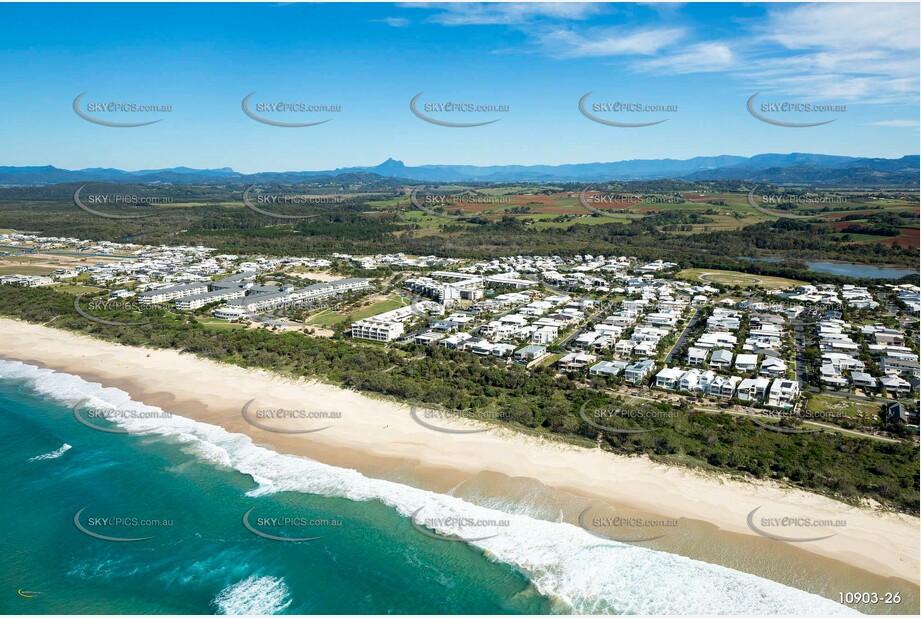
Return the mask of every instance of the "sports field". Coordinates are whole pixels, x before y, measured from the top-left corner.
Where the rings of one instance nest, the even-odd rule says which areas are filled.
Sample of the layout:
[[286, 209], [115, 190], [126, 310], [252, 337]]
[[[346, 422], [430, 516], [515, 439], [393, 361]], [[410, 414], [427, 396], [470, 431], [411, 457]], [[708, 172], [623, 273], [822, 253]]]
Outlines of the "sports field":
[[786, 278], [751, 274], [734, 271], [692, 268], [680, 271], [676, 276], [682, 279], [701, 283], [715, 283], [724, 285], [753, 286], [769, 289], [795, 287], [803, 284], [804, 282]]

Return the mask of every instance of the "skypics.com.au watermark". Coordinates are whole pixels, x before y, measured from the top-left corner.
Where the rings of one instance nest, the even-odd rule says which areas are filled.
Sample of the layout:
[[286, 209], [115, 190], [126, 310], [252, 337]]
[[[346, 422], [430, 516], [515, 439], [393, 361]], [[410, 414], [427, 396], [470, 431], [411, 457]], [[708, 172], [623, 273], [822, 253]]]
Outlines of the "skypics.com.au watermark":
[[138, 326], [149, 324], [151, 320], [131, 321], [130, 322], [113, 320], [92, 315], [89, 311], [121, 311], [140, 312], [144, 309], [136, 303], [119, 299], [93, 299], [85, 303], [84, 307], [83, 295], [77, 295], [74, 300], [74, 309], [80, 316], [96, 323], [114, 326]]
[[275, 205], [318, 205], [341, 204], [344, 199], [340, 196], [324, 196], [304, 194], [258, 194], [254, 200], [256, 204]]
[[[756, 507], [747, 515], [747, 526], [755, 533], [770, 539], [788, 542], [809, 542], [820, 541], [837, 535], [832, 530], [847, 527], [847, 519], [815, 518], [811, 516], [799, 514], [793, 515], [765, 511], [761, 511], [762, 507]], [[775, 511], [783, 507], [774, 507]]]
[[301, 516], [292, 517], [288, 516], [277, 517], [256, 516], [252, 514], [256, 507], [252, 507], [243, 514], [242, 521], [245, 528], [256, 536], [275, 541], [284, 542], [307, 542], [314, 541], [324, 538], [325, 534], [318, 536], [304, 536], [304, 535], [343, 527], [343, 520], [335, 518], [312, 518]]
[[423, 187], [415, 187], [410, 194], [410, 200], [413, 206], [421, 211], [434, 216], [457, 220], [470, 219], [480, 216], [478, 212], [467, 214], [448, 214], [444, 209], [448, 207], [464, 208], [465, 206], [479, 208], [483, 206], [511, 204], [511, 196], [499, 196], [479, 195], [474, 193], [466, 192], [459, 194], [427, 194], [419, 197], [419, 192]]
[[82, 101], [87, 92], [83, 92], [74, 99], [72, 105], [73, 111], [81, 118], [89, 122], [103, 126], [118, 128], [140, 127], [159, 123], [163, 118], [134, 122], [119, 122], [114, 118], [125, 118], [124, 114], [158, 114], [169, 113], [173, 111], [172, 105], [166, 104], [159, 104], [143, 103], [132, 101], [98, 100]]
[[251, 185], [242, 193], [242, 199], [246, 208], [258, 214], [280, 219], [295, 220], [317, 218], [320, 214], [304, 214], [298, 215], [277, 213], [267, 210], [261, 206], [311, 206], [337, 204], [341, 204], [343, 200], [341, 196], [323, 196], [306, 194], [252, 193], [258, 185]]
[[129, 431], [118, 426], [119, 421], [154, 420], [167, 420], [172, 418], [172, 414], [159, 409], [147, 410], [131, 408], [98, 407], [85, 405], [90, 401], [86, 399], [74, 405], [72, 409], [75, 420], [85, 426], [104, 433], [125, 434]]
[[608, 432], [624, 434], [633, 434], [646, 433], [655, 430], [613, 426], [617, 420], [626, 420], [635, 423], [642, 420], [676, 418], [680, 415], [677, 410], [663, 410], [653, 407], [628, 408], [605, 406], [596, 406], [590, 402], [585, 402], [579, 409], [579, 417], [592, 427]]
[[762, 194], [760, 202], [764, 205], [810, 205], [843, 204], [848, 202], [847, 196], [815, 196], [801, 195], [779, 194]]
[[450, 204], [463, 205], [467, 204], [474, 205], [485, 205], [510, 204], [512, 199], [508, 196], [499, 196], [477, 195], [464, 194], [460, 196], [453, 196], [442, 194], [429, 194], [424, 197], [424, 203], [437, 207], [443, 207]]
[[[588, 185], [582, 189], [579, 195], [579, 203], [587, 210], [592, 213], [608, 217], [622, 218], [623, 214], [618, 214], [618, 211], [640, 204], [679, 204], [684, 203], [684, 199], [677, 196], [648, 196], [626, 195], [618, 193], [600, 193], [592, 191], [592, 185]], [[613, 211], [596, 207], [605, 205], [617, 208]]]
[[424, 517], [419, 514], [427, 507], [420, 507], [410, 517], [410, 523], [414, 530], [428, 537], [443, 541], [456, 542], [472, 542], [486, 540], [500, 535], [511, 526], [511, 520], [506, 518], [478, 518], [467, 516], [460, 516], [453, 513], [447, 513], [433, 512], [429, 506], [429, 513]]
[[323, 104], [309, 103], [302, 101], [288, 101], [284, 100], [268, 101], [252, 101], [255, 91], [243, 98], [241, 105], [243, 113], [255, 121], [272, 126], [286, 128], [299, 128], [316, 126], [330, 122], [334, 118], [326, 118], [322, 120], [317, 120], [293, 122], [282, 118], [291, 118], [299, 114], [322, 114], [341, 113], [342, 107], [337, 104]]
[[616, 194], [592, 194], [587, 196], [588, 203], [604, 205], [606, 204], [615, 205], [637, 205], [645, 203], [656, 204], [677, 204], [685, 202], [682, 198], [671, 196], [643, 196]]
[[485, 427], [464, 429], [450, 425], [472, 421], [477, 421], [481, 423], [492, 422], [509, 418], [509, 413], [502, 411], [478, 410], [471, 409], [463, 410], [448, 410], [420, 409], [416, 406], [411, 406], [410, 415], [413, 421], [430, 430], [451, 434], [469, 434], [487, 432], [497, 427]]
[[657, 540], [678, 529], [680, 520], [673, 518], [655, 517], [628, 510], [609, 507], [596, 507], [590, 506], [581, 512], [578, 519], [580, 527], [594, 536], [604, 539], [625, 543], [638, 543]]
[[[760, 409], [748, 408], [747, 412], [751, 421], [759, 427], [777, 433], [794, 434], [806, 434], [819, 432], [823, 429], [801, 429], [791, 426], [792, 423], [819, 422], [827, 422], [835, 419], [840, 420], [850, 418], [845, 411], [801, 411], [797, 412], [790, 410]], [[781, 422], [768, 422], [768, 419], [777, 419]]]
[[[658, 104], [635, 101], [624, 101], [620, 100], [596, 102], [589, 105], [587, 100], [592, 95], [592, 91], [582, 96], [578, 103], [578, 107], [583, 116], [594, 122], [608, 126], [624, 128], [636, 128], [656, 125], [666, 122], [668, 118], [645, 121], [638, 121], [628, 122], [624, 120], [616, 120], [610, 114], [616, 114], [620, 115], [627, 114], [654, 114], [659, 115], [678, 112], [678, 106], [673, 104]], [[603, 117], [598, 114], [604, 114], [608, 117]]]
[[119, 214], [103, 212], [90, 206], [109, 206], [128, 207], [147, 206], [161, 204], [173, 204], [173, 198], [166, 196], [143, 196], [135, 194], [91, 194], [81, 195], [87, 185], [83, 185], [76, 190], [73, 196], [73, 204], [84, 211], [97, 217], [108, 219], [140, 219], [152, 216], [153, 213], [139, 214]]
[[447, 100], [443, 101], [419, 102], [424, 92], [420, 92], [410, 100], [410, 110], [415, 116], [424, 121], [439, 126], [455, 128], [466, 128], [484, 126], [498, 122], [501, 118], [493, 118], [488, 120], [468, 122], [450, 121], [445, 118], [459, 118], [467, 114], [498, 114], [511, 112], [510, 106], [506, 104], [456, 101]]
[[[279, 407], [273, 407], [253, 405], [256, 399], [251, 399], [241, 408], [241, 414], [244, 420], [251, 425], [268, 432], [284, 434], [303, 434], [320, 432], [333, 426], [326, 421], [337, 421], [342, 419], [342, 413], [337, 411], [300, 409]], [[323, 426], [319, 427], [305, 427], [305, 420], [312, 425], [319, 421]]]
[[[756, 210], [768, 215], [781, 218], [802, 219], [810, 219], [815, 217], [815, 215], [800, 215], [792, 214], [782, 211], [768, 209], [766, 205], [773, 205], [778, 208], [786, 204], [803, 204], [804, 202], [775, 202], [770, 201], [776, 196], [770, 195], [762, 196], [761, 200], [755, 200], [755, 192], [757, 187], [753, 187], [748, 194], [747, 199], [749, 205]], [[769, 198], [769, 201], [765, 204], [763, 197]], [[829, 202], [832, 203], [839, 203], [837, 202]]]
[[74, 524], [79, 531], [95, 539], [113, 542], [135, 542], [144, 541], [154, 538], [154, 536], [127, 536], [132, 533], [143, 534], [151, 529], [172, 527], [174, 523], [172, 519], [160, 518], [156, 519], [132, 516], [124, 516], [120, 515], [99, 517], [89, 517], [83, 518], [83, 513], [89, 507], [84, 507], [75, 514], [73, 520]]
[[[826, 117], [830, 114], [838, 114], [847, 112], [847, 106], [843, 104], [819, 104], [800, 101], [793, 101], [785, 100], [770, 102], [755, 102], [761, 93], [757, 92], [748, 99], [746, 106], [749, 113], [758, 120], [772, 125], [793, 128], [803, 128], [820, 126], [835, 122], [837, 118], [800, 122], [789, 120], [783, 120], [779, 118], [804, 118], [818, 113]], [[787, 116], [792, 113], [795, 116]]]

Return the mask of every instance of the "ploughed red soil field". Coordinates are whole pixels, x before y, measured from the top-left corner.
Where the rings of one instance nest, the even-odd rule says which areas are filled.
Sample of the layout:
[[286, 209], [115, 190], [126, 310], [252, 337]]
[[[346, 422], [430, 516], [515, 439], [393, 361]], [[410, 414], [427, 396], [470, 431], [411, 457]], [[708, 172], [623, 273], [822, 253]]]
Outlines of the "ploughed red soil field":
[[892, 246], [898, 245], [904, 247], [917, 247], [921, 246], [921, 241], [919, 241], [919, 229], [909, 228], [900, 228], [900, 236], [885, 238], [882, 242], [887, 245]]
[[[539, 205], [556, 205], [561, 196], [557, 194], [555, 195], [518, 195], [508, 196], [511, 205], [530, 205], [534, 206]], [[568, 197], [573, 200], [577, 200], [579, 195], [573, 195]]]
[[847, 216], [854, 215], [862, 215], [867, 216], [879, 213], [883, 211], [875, 210], [857, 210], [853, 211], [847, 211], [823, 213], [820, 216], [831, 219], [841, 219]]
[[[900, 232], [899, 236], [880, 236], [875, 240], [871, 240], [866, 242], [876, 242], [890, 246], [915, 247], [921, 246], [919, 242], [919, 230], [914, 228], [904, 228], [899, 228]], [[827, 224], [837, 231], [845, 231], [850, 225], [859, 225], [859, 222], [849, 221], [838, 221]]]
[[585, 214], [584, 211], [582, 213], [574, 212], [573, 206], [532, 206], [530, 212], [534, 214]]

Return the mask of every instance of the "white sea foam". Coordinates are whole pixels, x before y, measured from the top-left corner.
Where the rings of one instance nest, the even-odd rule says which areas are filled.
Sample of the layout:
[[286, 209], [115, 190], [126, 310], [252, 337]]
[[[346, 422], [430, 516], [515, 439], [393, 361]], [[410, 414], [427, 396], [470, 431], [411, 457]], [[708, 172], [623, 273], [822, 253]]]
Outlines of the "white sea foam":
[[[368, 478], [353, 470], [333, 467], [304, 458], [285, 455], [254, 445], [248, 436], [228, 432], [219, 427], [173, 415], [169, 418], [119, 419], [119, 424], [130, 432], [177, 437], [201, 457], [216, 464], [229, 466], [252, 477], [260, 486], [252, 495], [291, 491], [346, 498], [355, 501], [379, 501], [408, 517], [420, 510], [415, 521], [452, 516], [478, 520], [506, 520], [509, 525], [491, 530], [463, 530], [460, 535], [469, 539], [498, 534], [469, 542], [495, 561], [512, 565], [528, 576], [539, 592], [579, 613], [644, 614], [854, 614], [858, 612], [820, 596], [728, 568], [631, 545], [602, 540], [573, 525], [534, 519], [521, 514], [511, 514], [467, 503], [455, 497], [382, 480]], [[0, 378], [27, 380], [38, 392], [70, 405], [87, 398], [95, 406], [132, 407], [150, 412], [159, 410], [131, 400], [127, 392], [84, 381], [79, 377], [14, 362], [0, 361]], [[443, 534], [458, 533], [458, 529], [430, 520], [424, 526]], [[251, 597], [255, 579], [235, 593], [235, 598]]]
[[230, 615], [270, 615], [279, 613], [286, 609], [291, 603], [288, 587], [281, 578], [251, 576], [226, 588], [219, 593], [212, 602], [219, 614]]
[[30, 462], [53, 459], [56, 459], [60, 457], [65, 453], [72, 448], [71, 445], [65, 443], [59, 448], [53, 451], [40, 455], [29, 458], [28, 461]]

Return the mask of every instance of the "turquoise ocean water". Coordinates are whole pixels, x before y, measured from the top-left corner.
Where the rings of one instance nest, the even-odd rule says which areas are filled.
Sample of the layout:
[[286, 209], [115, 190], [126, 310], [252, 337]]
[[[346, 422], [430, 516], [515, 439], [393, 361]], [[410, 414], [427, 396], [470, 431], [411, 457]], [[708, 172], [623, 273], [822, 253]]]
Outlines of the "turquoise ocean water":
[[[442, 495], [277, 453], [255, 445], [246, 437], [179, 417], [92, 422], [124, 433], [105, 433], [76, 422], [72, 405], [159, 411], [131, 401], [127, 394], [64, 374], [0, 359], [0, 445], [3, 533], [0, 540], [0, 613], [338, 614], [556, 613], [849, 613], [848, 609], [831, 601], [747, 574], [669, 554], [598, 539], [575, 526], [491, 510]], [[423, 510], [417, 521], [445, 515], [504, 523], [486, 538], [463, 532], [471, 542], [456, 542], [433, 537], [455, 529], [434, 519], [414, 528], [409, 516]], [[271, 536], [320, 539], [300, 542], [277, 541], [254, 533], [242, 521], [248, 510], [250, 526]], [[91, 534], [123, 539], [145, 538], [140, 541], [102, 540]]]

